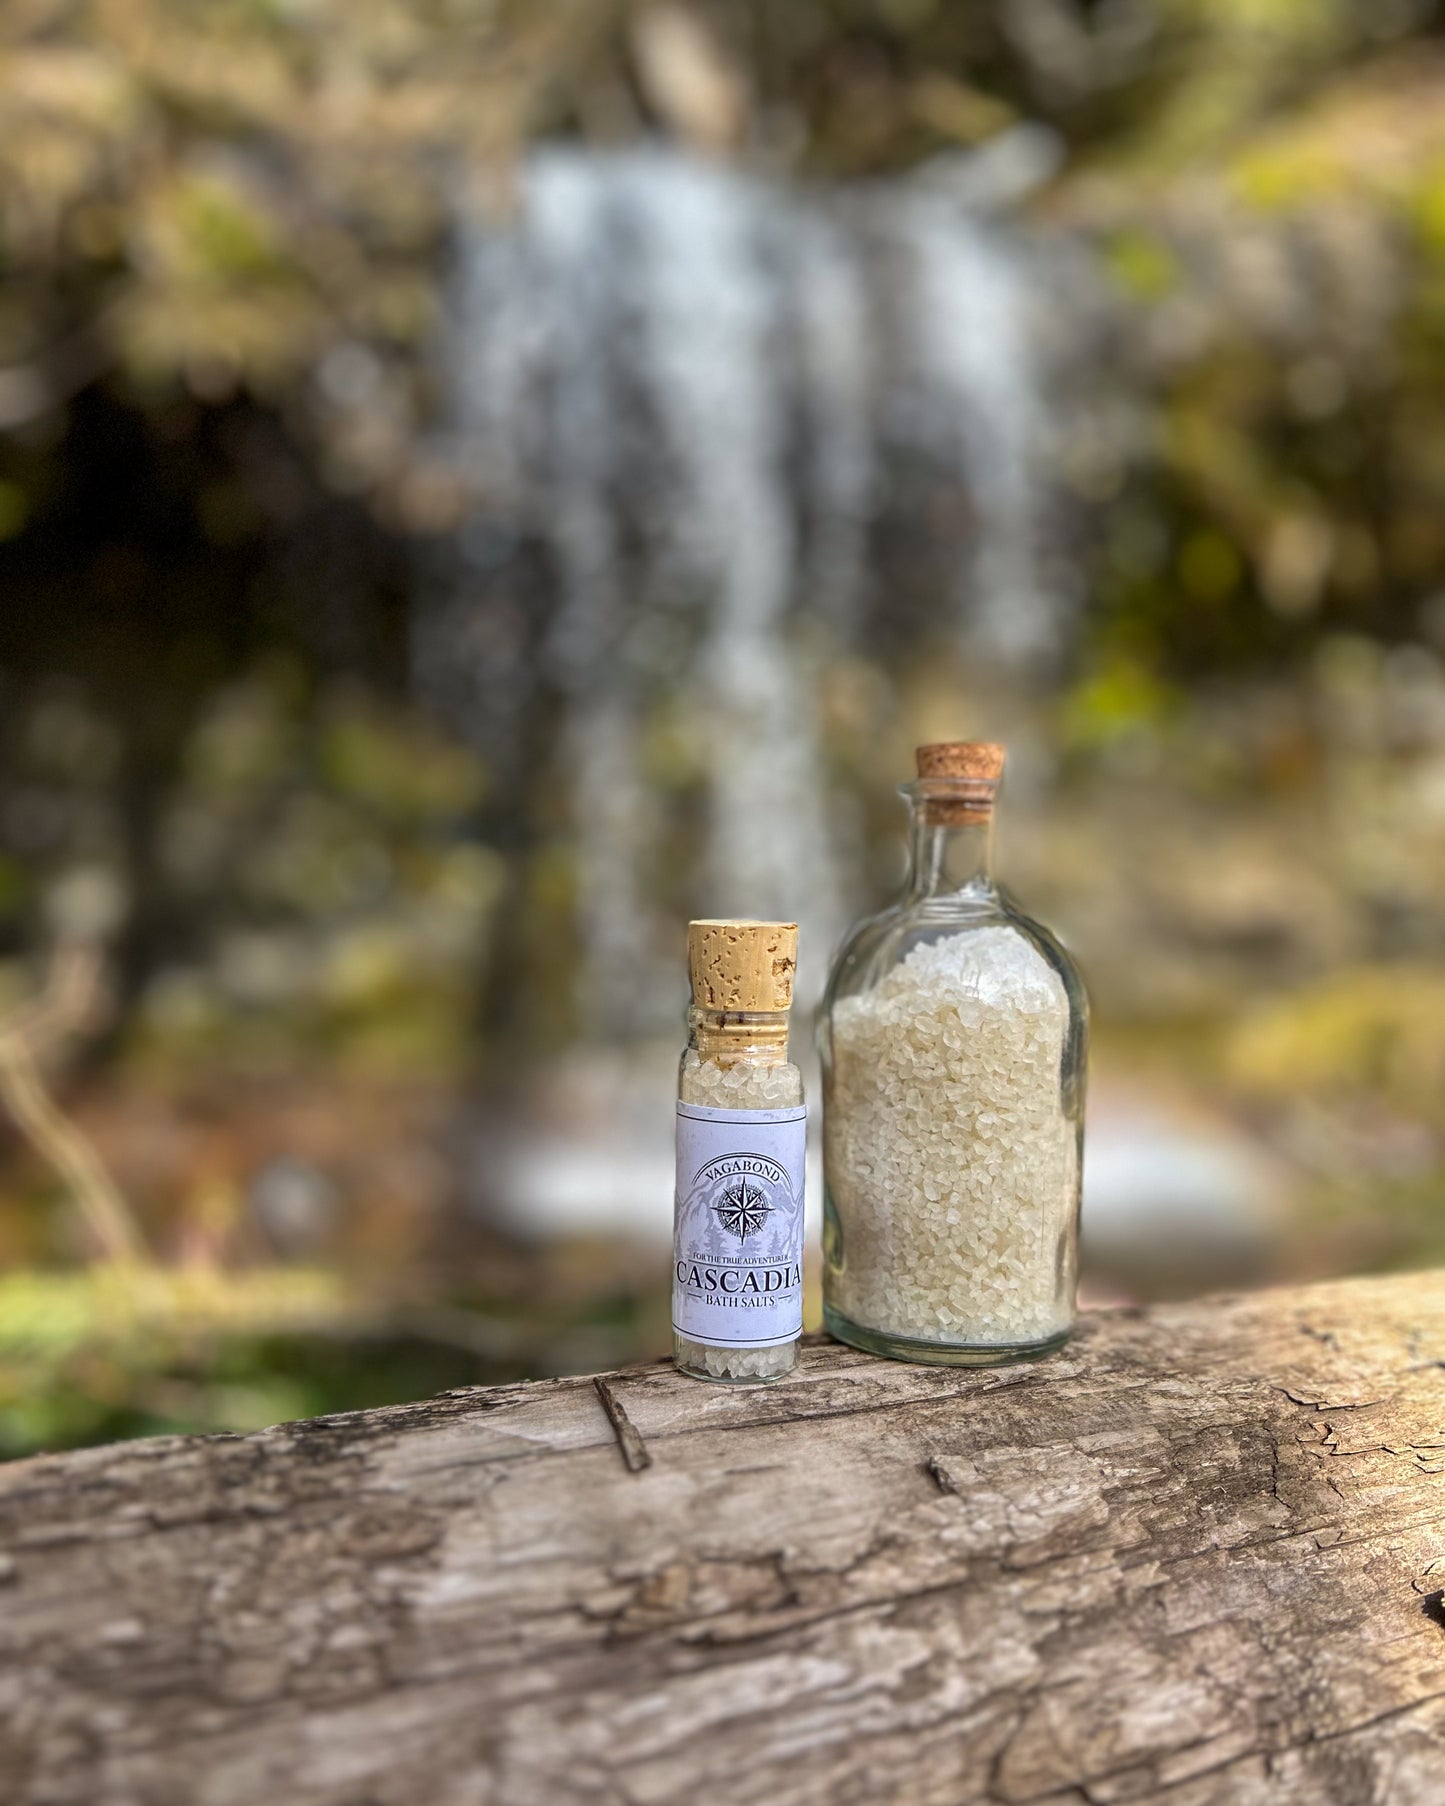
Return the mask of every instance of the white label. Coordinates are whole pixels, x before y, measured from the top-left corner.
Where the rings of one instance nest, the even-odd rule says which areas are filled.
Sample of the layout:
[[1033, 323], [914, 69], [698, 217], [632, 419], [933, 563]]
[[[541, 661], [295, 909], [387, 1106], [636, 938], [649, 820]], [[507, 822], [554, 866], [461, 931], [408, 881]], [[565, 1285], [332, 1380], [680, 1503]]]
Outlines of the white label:
[[673, 1329], [691, 1340], [710, 1345], [768, 1346], [789, 1342], [801, 1334], [806, 1106], [770, 1111], [717, 1110], [679, 1102], [677, 1109], [677, 1183], [675, 1199], [673, 1302]]

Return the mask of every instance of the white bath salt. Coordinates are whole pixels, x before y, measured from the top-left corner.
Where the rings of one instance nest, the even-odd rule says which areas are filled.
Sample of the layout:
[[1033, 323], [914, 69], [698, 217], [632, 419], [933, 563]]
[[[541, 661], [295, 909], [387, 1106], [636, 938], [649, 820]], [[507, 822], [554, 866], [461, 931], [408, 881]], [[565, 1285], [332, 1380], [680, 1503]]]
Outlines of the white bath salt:
[[778, 1378], [791, 1371], [796, 1362], [795, 1344], [747, 1349], [708, 1346], [677, 1337], [674, 1358], [704, 1368], [710, 1376], [726, 1380]]
[[723, 1064], [701, 1058], [695, 1049], [688, 1049], [683, 1058], [678, 1093], [681, 1102], [717, 1109], [744, 1110], [771, 1110], [802, 1104], [803, 1098], [801, 1074], [797, 1065], [785, 1064], [767, 1066], [751, 1063]]
[[1067, 1331], [1072, 1319], [1071, 1245], [1077, 1194], [1077, 1126], [1064, 1113], [1060, 1078], [1070, 1011], [1062, 979], [1029, 939], [1008, 927], [990, 927], [920, 945], [865, 994], [840, 999], [833, 1008], [833, 1085], [825, 1124], [831, 1192], [842, 1230], [842, 1263], [832, 1286], [831, 1301], [851, 1321], [899, 1337], [977, 1346], [1037, 1343]]

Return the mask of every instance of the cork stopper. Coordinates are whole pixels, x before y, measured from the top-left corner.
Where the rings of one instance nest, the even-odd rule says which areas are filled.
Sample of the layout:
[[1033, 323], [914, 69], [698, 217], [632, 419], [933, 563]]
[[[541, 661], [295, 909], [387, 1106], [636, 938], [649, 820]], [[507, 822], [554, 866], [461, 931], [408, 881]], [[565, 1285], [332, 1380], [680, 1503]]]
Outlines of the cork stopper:
[[688, 927], [688, 958], [693, 1000], [697, 1008], [714, 1011], [786, 1012], [791, 1006], [797, 947], [797, 923], [742, 920], [693, 920]]
[[942, 778], [983, 780], [996, 783], [1002, 776], [1007, 749], [1001, 744], [984, 742], [945, 742], [921, 746], [916, 749], [917, 772], [919, 779]]
[[950, 826], [980, 823], [990, 820], [994, 796], [1004, 768], [1006, 751], [1002, 744], [986, 742], [944, 742], [919, 746], [916, 751], [919, 794], [926, 820]]

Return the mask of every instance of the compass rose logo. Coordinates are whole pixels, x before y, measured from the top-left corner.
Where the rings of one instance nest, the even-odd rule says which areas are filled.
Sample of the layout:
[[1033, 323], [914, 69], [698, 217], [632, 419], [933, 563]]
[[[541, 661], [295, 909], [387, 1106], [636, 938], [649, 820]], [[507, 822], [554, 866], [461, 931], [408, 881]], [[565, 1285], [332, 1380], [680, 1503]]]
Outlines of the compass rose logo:
[[766, 1193], [759, 1187], [744, 1178], [738, 1180], [724, 1191], [719, 1202], [712, 1207], [724, 1231], [736, 1235], [740, 1243], [761, 1230], [774, 1208], [768, 1201]]

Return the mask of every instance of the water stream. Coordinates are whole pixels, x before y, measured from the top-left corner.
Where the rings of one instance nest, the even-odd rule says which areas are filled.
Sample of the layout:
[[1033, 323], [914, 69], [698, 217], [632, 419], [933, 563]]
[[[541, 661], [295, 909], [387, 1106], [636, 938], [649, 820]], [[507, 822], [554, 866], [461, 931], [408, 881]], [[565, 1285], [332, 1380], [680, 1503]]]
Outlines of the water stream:
[[418, 613], [417, 662], [420, 685], [476, 739], [506, 781], [534, 754], [539, 721], [568, 796], [579, 901], [579, 1000], [594, 1022], [648, 1032], [675, 1000], [655, 951], [672, 943], [653, 914], [669, 804], [703, 793], [695, 858], [668, 901], [694, 913], [791, 916], [803, 925], [803, 1001], [815, 991], [855, 894], [847, 810], [832, 807], [817, 701], [821, 666], [841, 654], [941, 637], [986, 665], [1023, 673], [1052, 657], [1068, 608], [1049, 550], [1051, 410], [1039, 315], [1054, 302], [1046, 245], [1009, 219], [1009, 207], [1041, 171], [1036, 140], [885, 183], [805, 192], [664, 149], [540, 151], [522, 172], [514, 217], [461, 219], [444, 358], [447, 450], [468, 488], [470, 513], [445, 572]]

